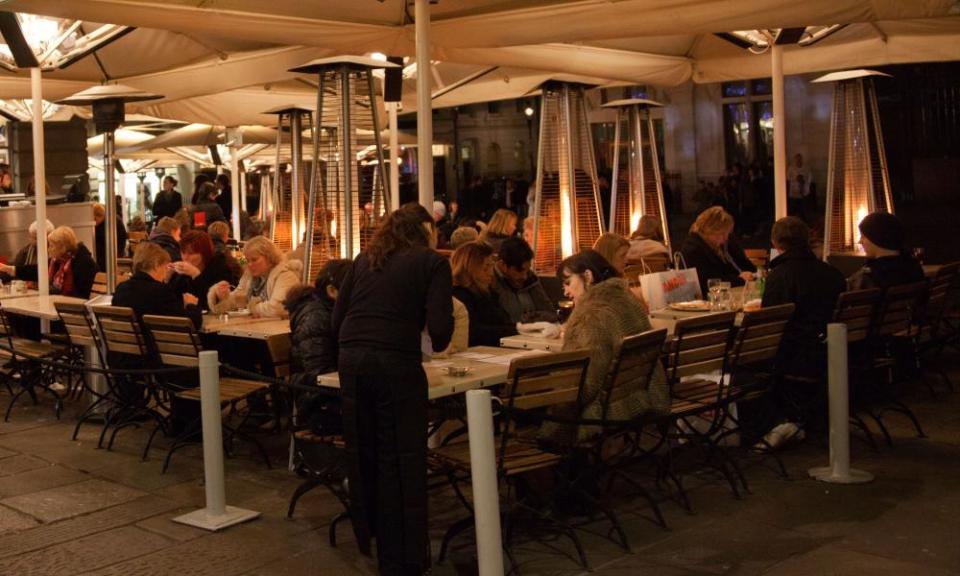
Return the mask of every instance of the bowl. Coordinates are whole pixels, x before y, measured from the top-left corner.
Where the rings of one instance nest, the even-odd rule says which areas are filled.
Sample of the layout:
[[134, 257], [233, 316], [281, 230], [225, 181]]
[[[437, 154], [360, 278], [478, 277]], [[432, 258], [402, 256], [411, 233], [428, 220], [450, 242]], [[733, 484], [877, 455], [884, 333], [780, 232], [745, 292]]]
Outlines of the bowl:
[[467, 375], [470, 371], [470, 367], [466, 366], [450, 366], [446, 369], [447, 371], [447, 375], [454, 377], [463, 377]]

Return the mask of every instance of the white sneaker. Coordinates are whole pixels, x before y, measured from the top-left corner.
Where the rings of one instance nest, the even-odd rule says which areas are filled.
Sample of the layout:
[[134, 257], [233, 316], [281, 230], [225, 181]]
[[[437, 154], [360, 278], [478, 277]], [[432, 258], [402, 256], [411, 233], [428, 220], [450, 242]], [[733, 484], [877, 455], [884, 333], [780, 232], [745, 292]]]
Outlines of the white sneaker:
[[50, 389], [54, 391], [55, 392], [63, 392], [67, 390], [67, 386], [59, 382], [54, 382], [50, 385]]
[[784, 422], [771, 429], [763, 438], [763, 442], [758, 443], [753, 447], [760, 450], [774, 448], [774, 449], [793, 439], [802, 440], [805, 436], [803, 430], [796, 424], [792, 422]]

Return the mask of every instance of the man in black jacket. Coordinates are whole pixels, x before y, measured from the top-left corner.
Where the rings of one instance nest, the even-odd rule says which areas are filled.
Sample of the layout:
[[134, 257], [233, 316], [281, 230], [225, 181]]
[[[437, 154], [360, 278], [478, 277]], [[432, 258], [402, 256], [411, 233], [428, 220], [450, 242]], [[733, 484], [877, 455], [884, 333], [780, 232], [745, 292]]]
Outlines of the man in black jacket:
[[[845, 279], [840, 271], [817, 258], [809, 247], [810, 228], [798, 217], [785, 217], [775, 222], [771, 231], [771, 243], [781, 254], [771, 261], [762, 300], [763, 307], [793, 303], [796, 307], [793, 315], [785, 330], [776, 362], [780, 373], [787, 377], [786, 384], [778, 380], [759, 406], [741, 405], [741, 421], [748, 433], [770, 430], [765, 437], [769, 445], [775, 446], [791, 438], [800, 438], [800, 427], [790, 420], [804, 421], [805, 414], [794, 414], [796, 405], [809, 406], [814, 399], [822, 398], [822, 387], [810, 383], [819, 380], [826, 371], [826, 351], [823, 339], [827, 323], [831, 320], [837, 298], [845, 288]], [[809, 410], [810, 415], [824, 413], [825, 407], [820, 405]]]
[[848, 284], [851, 290], [874, 288], [885, 290], [893, 286], [923, 281], [925, 277], [920, 263], [906, 253], [903, 227], [901, 221], [895, 215], [877, 211], [866, 216], [859, 225], [861, 236], [860, 242], [868, 258], [863, 267], [848, 279]]

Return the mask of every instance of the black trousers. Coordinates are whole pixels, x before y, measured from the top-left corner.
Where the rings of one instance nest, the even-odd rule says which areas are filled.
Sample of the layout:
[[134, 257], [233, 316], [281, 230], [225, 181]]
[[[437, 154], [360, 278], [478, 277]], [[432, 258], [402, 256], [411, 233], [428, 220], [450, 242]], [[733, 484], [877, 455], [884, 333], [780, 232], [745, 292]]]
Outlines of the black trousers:
[[376, 538], [378, 560], [381, 574], [422, 574], [430, 565], [429, 542], [427, 531], [427, 481], [426, 472], [427, 420], [427, 385], [426, 376], [419, 361], [380, 351], [364, 350], [340, 350], [339, 370], [343, 404], [343, 425], [348, 465], [351, 518], [361, 551], [369, 555], [370, 538]]

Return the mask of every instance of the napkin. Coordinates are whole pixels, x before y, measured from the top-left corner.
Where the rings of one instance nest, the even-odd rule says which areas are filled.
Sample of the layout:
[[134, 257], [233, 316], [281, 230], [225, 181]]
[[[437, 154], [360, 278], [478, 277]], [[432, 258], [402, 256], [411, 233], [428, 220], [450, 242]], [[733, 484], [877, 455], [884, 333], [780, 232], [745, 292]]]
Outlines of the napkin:
[[539, 336], [545, 338], [559, 338], [561, 329], [559, 324], [547, 322], [534, 322], [532, 323], [517, 323], [516, 327], [519, 334], [532, 335]]

